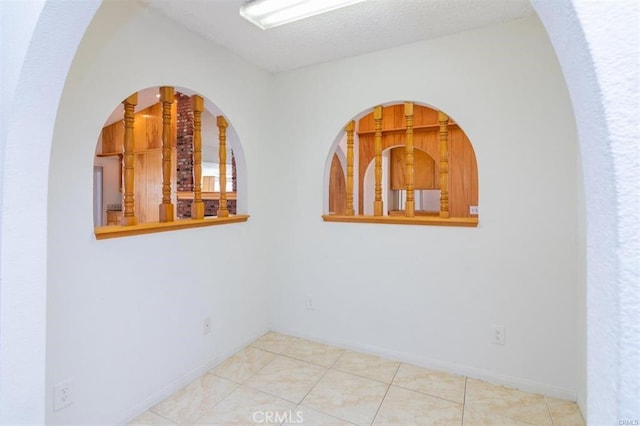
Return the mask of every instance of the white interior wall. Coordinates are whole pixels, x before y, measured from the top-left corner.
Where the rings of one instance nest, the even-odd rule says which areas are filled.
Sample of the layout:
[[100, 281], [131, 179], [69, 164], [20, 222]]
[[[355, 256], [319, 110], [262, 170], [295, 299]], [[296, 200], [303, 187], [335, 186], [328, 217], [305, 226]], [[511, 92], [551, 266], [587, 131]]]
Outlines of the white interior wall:
[[[625, 341], [622, 347], [611, 342], [619, 331], [601, 320], [613, 318], [614, 324], [627, 326], [626, 340], [638, 335], [631, 326], [637, 323], [637, 312], [599, 302], [599, 290], [630, 296], [637, 282], [637, 271], [628, 269], [618, 275], [616, 261], [625, 255], [617, 251], [616, 246], [638, 253], [638, 242], [629, 236], [638, 229], [631, 222], [618, 223], [616, 193], [637, 196], [637, 171], [627, 163], [638, 160], [631, 154], [617, 162], [617, 179], [608, 169], [614, 149], [623, 157], [637, 146], [623, 135], [633, 136], [638, 128], [626, 115], [633, 114], [639, 88], [633, 88], [620, 96], [617, 83], [600, 86], [598, 79], [619, 81], [621, 75], [632, 81], [637, 72], [637, 46], [619, 40], [634, 41], [637, 30], [637, 3], [619, 1], [616, 8], [599, 9], [597, 4], [567, 0], [551, 2], [532, 0], [545, 25], [563, 66], [577, 117], [586, 179], [587, 198], [598, 202], [590, 205], [586, 222], [588, 233], [589, 331], [590, 335], [589, 362], [590, 413], [594, 412], [594, 422], [616, 422], [621, 411], [636, 412], [639, 399], [628, 382], [612, 382], [605, 367], [618, 365], [611, 356], [615, 354], [633, 365], [633, 350], [637, 353], [638, 341]], [[4, 205], [22, 205], [24, 191], [43, 187], [47, 180], [45, 162], [26, 173], [19, 172], [26, 160], [35, 163], [48, 155], [52, 129], [61, 89], [75, 48], [99, 1], [86, 1], [81, 4], [47, 2], [42, 14], [26, 17], [20, 13], [26, 3], [39, 10], [43, 2], [0, 2], [3, 40], [2, 59], [3, 78], [0, 82], [4, 101], [1, 121], [2, 199]], [[43, 391], [44, 325], [42, 304], [46, 291], [44, 246], [47, 238], [40, 220], [45, 216], [46, 200], [43, 196], [30, 199], [30, 209], [7, 208], [2, 210], [2, 246], [0, 328], [0, 418], [9, 423], [42, 423], [44, 419]], [[607, 47], [593, 56], [585, 40], [583, 28], [590, 40]], [[577, 358], [581, 384], [586, 382], [586, 363], [584, 355]], [[29, 112], [32, 104], [38, 104], [42, 113], [35, 126]], [[579, 394], [582, 410], [586, 412], [586, 385], [581, 385]], [[597, 24], [584, 27], [572, 8], [581, 9], [581, 19]], [[626, 369], [627, 380], [633, 380], [639, 371]], [[586, 314], [578, 318], [583, 331], [586, 327]], [[607, 124], [620, 131], [614, 135], [607, 132]], [[625, 211], [637, 225], [637, 213]], [[602, 202], [607, 193], [614, 196], [612, 202]], [[616, 95], [603, 101], [602, 92]], [[7, 70], [15, 73], [15, 79], [7, 78]], [[15, 99], [11, 96], [16, 88], [21, 97]], [[617, 192], [607, 190], [612, 183], [616, 184]], [[267, 200], [255, 194], [253, 199], [259, 202]], [[628, 256], [626, 261], [634, 261], [635, 256]]]
[[[46, 422], [72, 424], [115, 424], [147, 408], [267, 330], [265, 278], [268, 274], [270, 252], [264, 247], [270, 239], [265, 203], [255, 203], [248, 223], [97, 241], [93, 235], [91, 175], [96, 138], [106, 118], [121, 99], [140, 88], [161, 85], [190, 87], [215, 103], [225, 114], [241, 139], [250, 170], [247, 191], [259, 194], [269, 192], [262, 177], [269, 175], [268, 162], [255, 161], [268, 155], [263, 129], [269, 125], [264, 113], [268, 108], [268, 74], [211, 45], [135, 2], [107, 2], [103, 3], [82, 42], [72, 66], [60, 104], [53, 141], [49, 187], [48, 270]], [[73, 377], [75, 404], [55, 413], [52, 409], [52, 390], [56, 383]], [[210, 316], [214, 328], [210, 335], [203, 336], [203, 320]], [[138, 49], [130, 49], [131, 43], [141, 43]], [[83, 112], [81, 121], [77, 119], [79, 107]]]
[[[296, 158], [280, 166], [281, 177], [297, 177], [290, 189], [287, 208], [279, 211], [283, 235], [276, 251], [281, 254], [272, 296], [272, 329], [385, 355], [423, 365], [516, 385], [525, 389], [568, 398], [576, 397], [576, 321], [578, 276], [576, 219], [577, 211], [577, 141], [573, 113], [560, 67], [540, 22], [533, 18], [279, 74], [275, 78], [276, 111], [288, 110], [278, 121], [273, 156]], [[385, 102], [405, 99], [426, 103], [449, 112], [462, 126], [472, 142], [478, 159], [482, 213], [479, 228], [463, 228], [324, 223], [320, 217], [323, 190], [321, 174], [326, 168], [327, 156], [344, 122], [362, 111]], [[506, 326], [506, 346], [490, 344], [492, 323]], [[315, 310], [307, 310], [304, 302], [312, 297]]]
[[578, 216], [578, 226], [586, 225], [586, 238], [580, 241], [579, 258], [588, 281], [579, 287], [578, 303], [585, 301], [578, 314], [578, 403], [590, 424], [608, 424], [628, 419], [635, 419], [640, 411], [640, 309], [640, 294], [638, 287], [640, 268], [640, 242], [638, 238], [640, 219], [640, 154], [637, 143], [638, 139], [640, 51], [638, 32], [640, 6], [636, 0], [618, 0], [613, 8], [610, 3], [572, 0], [555, 1], [531, 0], [546, 29], [561, 63], [575, 112], [584, 180], [584, 213]]
[[[3, 101], [0, 122], [1, 197], [0, 242], [0, 421], [9, 424], [43, 424], [45, 420], [45, 361], [47, 280], [46, 276], [47, 188], [50, 147], [56, 113], [68, 70], [79, 42], [98, 5], [97, 1], [88, 0], [80, 3], [35, 1], [31, 2], [0, 2], [1, 34], [0, 64], [2, 75], [0, 86]], [[17, 208], [26, 203], [25, 194], [31, 195], [28, 199], [29, 208]], [[33, 119], [34, 104], [38, 109], [37, 121]]]

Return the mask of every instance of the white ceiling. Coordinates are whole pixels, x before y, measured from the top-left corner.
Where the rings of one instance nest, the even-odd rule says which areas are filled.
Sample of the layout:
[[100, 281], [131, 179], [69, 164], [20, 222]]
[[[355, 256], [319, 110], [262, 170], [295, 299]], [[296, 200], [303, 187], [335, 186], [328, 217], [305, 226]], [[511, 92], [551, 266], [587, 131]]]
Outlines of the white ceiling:
[[524, 17], [535, 13], [527, 0], [370, 0], [325, 14], [264, 31], [239, 16], [239, 9], [244, 0], [141, 0], [152, 8], [217, 44], [224, 47], [250, 62], [266, 70], [274, 72], [288, 70], [401, 45], [422, 40], [436, 38], [480, 27]]
[[[215, 43], [224, 47], [263, 69], [274, 72], [288, 70], [401, 45], [426, 39], [435, 38], [467, 30], [520, 18], [535, 13], [527, 0], [370, 0], [325, 14], [264, 31], [239, 16], [239, 9], [244, 0], [140, 0], [145, 4]], [[157, 87], [140, 91], [136, 112], [157, 102]], [[123, 105], [118, 105], [106, 122], [105, 126], [123, 118]], [[184, 93], [192, 95], [188, 89], [180, 89]]]

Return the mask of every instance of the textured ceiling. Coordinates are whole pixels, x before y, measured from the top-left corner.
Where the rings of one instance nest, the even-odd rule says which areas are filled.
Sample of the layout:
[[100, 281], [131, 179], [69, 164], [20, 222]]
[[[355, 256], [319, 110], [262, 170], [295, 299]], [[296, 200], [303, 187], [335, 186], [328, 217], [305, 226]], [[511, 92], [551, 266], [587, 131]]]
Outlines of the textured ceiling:
[[471, 29], [524, 17], [535, 13], [527, 0], [370, 0], [325, 14], [264, 31], [239, 16], [239, 9], [244, 0], [141, 0], [146, 4], [195, 32], [264, 69], [275, 72], [297, 68], [401, 45], [422, 40], [440, 37]]

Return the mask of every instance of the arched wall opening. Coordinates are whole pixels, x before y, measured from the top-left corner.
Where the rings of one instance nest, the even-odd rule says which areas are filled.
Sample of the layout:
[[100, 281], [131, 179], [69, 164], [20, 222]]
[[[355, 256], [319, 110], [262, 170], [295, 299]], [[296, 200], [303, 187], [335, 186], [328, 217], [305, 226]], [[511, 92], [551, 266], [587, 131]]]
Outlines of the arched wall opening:
[[[164, 88], [150, 87], [137, 91], [132, 125], [133, 143], [133, 213], [138, 223], [161, 222], [159, 206], [164, 203], [164, 189], [163, 153], [164, 123], [161, 93], [168, 90], [170, 114], [165, 120], [169, 123], [168, 134], [170, 171], [169, 182], [169, 197], [173, 219], [191, 219], [196, 212], [193, 207], [196, 188], [205, 217], [217, 216], [221, 199], [221, 170], [225, 171], [225, 190], [223, 196], [229, 214], [246, 213], [246, 192], [237, 193], [238, 186], [246, 189], [246, 165], [241, 144], [233, 124], [224, 119], [224, 114], [214, 102], [189, 89], [178, 86], [168, 86]], [[125, 126], [123, 102], [114, 109], [104, 124], [97, 141], [94, 159], [94, 186], [93, 190], [94, 226], [121, 225], [127, 191], [123, 187]], [[220, 147], [222, 137], [225, 148], [225, 168], [220, 167]], [[198, 126], [196, 130], [195, 97], [202, 102], [197, 116]], [[199, 187], [195, 187], [196, 163], [199, 162]], [[199, 139], [199, 153], [196, 159], [195, 146], [196, 133]], [[217, 124], [218, 117], [222, 118], [226, 126], [223, 131]]]
[[[475, 153], [470, 140], [458, 124], [444, 113], [423, 103], [413, 102], [385, 102], [379, 108], [381, 167], [381, 197], [383, 208], [380, 216], [405, 215], [407, 207], [411, 209], [410, 216], [433, 216], [434, 200], [439, 200], [435, 216], [447, 217], [478, 217], [478, 168]], [[378, 135], [374, 118], [378, 107], [360, 112], [355, 116], [333, 142], [325, 164], [324, 215], [348, 216], [353, 215], [375, 216], [375, 190], [378, 184], [374, 176]], [[342, 176], [336, 160], [345, 151], [347, 159], [342, 164]], [[345, 199], [345, 207], [338, 209], [334, 207], [340, 199]], [[348, 159], [350, 149], [352, 158]], [[442, 212], [446, 208], [446, 216]]]
[[[44, 392], [47, 267], [47, 197], [35, 197], [29, 200], [29, 209], [13, 208], [25, 204], [24, 191], [35, 193], [48, 186], [47, 168], [59, 100], [76, 48], [99, 5], [100, 1], [86, 1], [81, 4], [47, 1], [40, 14], [29, 19], [31, 24], [4, 30], [18, 32], [17, 36], [30, 42], [7, 47], [25, 60], [8, 64], [18, 77], [12, 87], [2, 87], [3, 95], [14, 90], [19, 96], [9, 97], [11, 116], [3, 121], [2, 146], [3, 151], [1, 247], [2, 260], [0, 356], [0, 411], [5, 422], [43, 424], [45, 416]], [[633, 189], [635, 180], [625, 178], [634, 174], [626, 162], [617, 163], [618, 182], [614, 176], [612, 146], [633, 147], [621, 135], [610, 135], [609, 125], [625, 123], [624, 114], [618, 115], [612, 87], [601, 87], [598, 82], [618, 78], [621, 66], [633, 73], [635, 46], [614, 41], [619, 36], [634, 38], [635, 5], [601, 9], [590, 5], [563, 1], [549, 2], [533, 0], [533, 5], [545, 26], [563, 67], [578, 123], [587, 201], [591, 201], [586, 222], [589, 261], [588, 278], [590, 318], [588, 330], [591, 342], [587, 351], [589, 359], [589, 403], [583, 401], [582, 410], [589, 406], [590, 423], [609, 423], [635, 409], [638, 399], [626, 379], [616, 382], [617, 370], [636, 361], [636, 344], [625, 345], [626, 339], [635, 337], [632, 333], [618, 341], [620, 327], [632, 326], [635, 313], [627, 309], [620, 309], [614, 298], [621, 293], [632, 294], [633, 278], [627, 274], [621, 278], [618, 269], [623, 254], [616, 249], [616, 243], [626, 250], [638, 248], [633, 239], [625, 239], [635, 228], [627, 222], [619, 223], [617, 195]], [[590, 51], [584, 32], [591, 41], [600, 35], [609, 52]], [[583, 26], [585, 19], [591, 24], [596, 20], [616, 32], [607, 37], [594, 25]], [[3, 19], [11, 19], [20, 14], [3, 2]], [[31, 106], [37, 104], [41, 109], [37, 127], [32, 123]], [[610, 67], [612, 55], [631, 59]], [[22, 173], [23, 164], [35, 165], [29, 173]], [[627, 379], [635, 381], [634, 370], [628, 370]], [[632, 131], [632, 120], [622, 125]], [[637, 93], [637, 88], [630, 92], [630, 97]]]

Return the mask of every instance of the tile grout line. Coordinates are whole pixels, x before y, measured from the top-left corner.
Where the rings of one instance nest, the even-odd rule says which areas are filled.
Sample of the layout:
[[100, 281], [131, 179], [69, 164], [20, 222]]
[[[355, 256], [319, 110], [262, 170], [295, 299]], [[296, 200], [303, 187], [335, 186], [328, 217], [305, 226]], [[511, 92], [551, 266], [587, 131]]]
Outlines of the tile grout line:
[[[342, 348], [324, 345], [343, 350], [330, 364], [330, 366], [320, 365], [310, 361], [293, 357], [282, 352], [287, 351], [297, 342], [293, 341], [285, 345], [281, 352], [277, 352], [259, 347], [249, 344], [239, 351], [220, 363], [220, 365], [248, 348], [264, 352], [266, 354], [272, 354], [273, 358], [256, 370], [251, 373], [241, 382], [221, 376], [212, 372], [217, 366], [207, 371], [197, 379], [186, 385], [186, 387], [209, 374], [214, 377], [224, 380], [236, 385], [234, 389], [217, 402], [211, 406], [200, 416], [196, 419], [195, 423], [209, 412], [213, 410], [232, 395], [239, 391], [241, 387], [246, 387], [257, 392], [294, 405], [294, 410], [297, 409], [303, 410], [307, 408], [310, 410], [331, 418], [351, 424], [351, 422], [313, 407], [305, 407], [301, 405], [303, 402], [325, 377], [331, 371], [356, 377], [387, 385], [386, 390], [379, 404], [370, 424], [373, 425], [377, 418], [392, 386], [396, 387], [451, 403], [460, 404], [458, 401], [452, 401], [443, 397], [430, 394], [419, 390], [413, 389], [394, 383], [403, 364], [413, 365], [399, 361], [394, 373], [389, 383], [347, 371], [344, 371], [337, 367], [339, 362], [349, 350]], [[315, 380], [310, 388], [299, 401], [291, 400], [275, 395], [263, 390], [255, 388], [246, 384], [249, 380], [275, 361], [279, 357], [300, 362], [318, 368], [323, 368], [324, 372]], [[467, 402], [467, 393], [469, 389], [469, 377], [463, 376], [464, 380], [464, 386], [462, 406], [461, 421], [460, 425], [464, 426], [465, 416], [465, 411]], [[555, 426], [555, 423], [547, 396], [542, 395], [545, 405], [547, 414], [550, 421], [550, 426]], [[169, 418], [155, 411], [152, 406], [148, 411], [173, 424], [178, 424]], [[504, 416], [504, 418], [529, 423], [530, 419], [524, 420], [509, 416]], [[520, 391], [516, 388], [512, 389], [503, 385], [500, 387], [510, 390]], [[287, 337], [303, 342], [306, 340], [287, 336]], [[171, 398], [175, 393], [174, 393], [164, 400]], [[583, 414], [578, 410], [581, 418]], [[376, 357], [382, 359], [386, 358]]]
[[[255, 389], [248, 386], [244, 385], [244, 382], [248, 381], [251, 377], [263, 369], [277, 358], [277, 353], [270, 361], [266, 363], [260, 368], [251, 374], [242, 382], [238, 383], [237, 381], [226, 378], [218, 375], [212, 372], [215, 367], [204, 374], [210, 374], [214, 376], [222, 379], [227, 380], [237, 385], [235, 389], [215, 404], [208, 410], [200, 416], [192, 423], [197, 424], [197, 420], [201, 419], [207, 412], [212, 411], [220, 404], [236, 392], [243, 386], [253, 389]], [[235, 354], [228, 358], [222, 361], [223, 362], [231, 358], [244, 350], [249, 347], [260, 350], [262, 349], [254, 347], [249, 344]], [[265, 352], [273, 353], [274, 352], [266, 351]], [[258, 391], [257, 389], [254, 390]]]
[[[330, 370], [339, 371], [333, 368], [338, 361], [346, 352], [344, 349], [341, 355], [336, 358], [336, 360], [332, 363], [330, 367], [325, 367], [326, 369], [322, 376], [318, 379], [310, 389], [300, 401], [297, 406], [300, 407], [302, 403], [310, 393], [314, 390], [317, 385], [326, 375]], [[308, 408], [313, 410], [317, 412], [348, 423], [352, 423], [346, 420], [324, 412], [324, 411], [303, 406], [302, 408]]]
[[308, 409], [316, 412], [342, 422], [345, 422], [349, 424], [355, 425], [355, 424], [351, 422], [331, 414], [326, 413], [316, 409], [315, 408], [305, 407], [298, 404], [295, 408], [296, 410], [299, 409], [302, 411], [305, 409]]
[[463, 396], [462, 411], [461, 422], [461, 426], [464, 426], [464, 416], [466, 404], [467, 385], [467, 381], [468, 379], [465, 375], [464, 384], [464, 391]]
[[[384, 380], [376, 379], [375, 379], [371, 377], [356, 373], [344, 370], [339, 368], [333, 367], [332, 368], [333, 370], [344, 373], [353, 375], [358, 377], [363, 378], [374, 381], [384, 384], [388, 384], [390, 383]], [[397, 361], [396, 361], [392, 361], [394, 362], [398, 362], [399, 365], [401, 363]], [[396, 371], [397, 369], [399, 367], [396, 367]]]
[[[409, 391], [418, 393], [427, 396], [431, 398], [435, 398], [444, 401], [457, 404], [461, 404], [459, 401], [453, 401], [449, 399], [439, 396], [430, 394], [423, 391], [418, 390], [410, 388], [395, 383], [391, 383], [395, 386], [402, 389]], [[463, 402], [462, 404], [464, 404], [464, 400], [463, 398]], [[466, 381], [466, 376], [465, 378], [465, 383]]]
[[[239, 385], [243, 385], [247, 381], [253, 376], [262, 370], [268, 365], [274, 361], [277, 357], [278, 356], [274, 356], [274, 357], [257, 370], [249, 375], [244, 381], [237, 381], [220, 375], [215, 373], [212, 370], [214, 369], [208, 371], [207, 373], [215, 376], [222, 379], [227, 380], [231, 382]], [[274, 355], [278, 355], [276, 354], [274, 353]]]
[[370, 424], [373, 425], [378, 415], [382, 405], [384, 402], [392, 384], [395, 379], [398, 372], [402, 364], [403, 363], [399, 363], [393, 376], [391, 380], [387, 386], [387, 388], [383, 397], [377, 409], [373, 418], [372, 419]]
[[[255, 349], [264, 350], [273, 353], [277, 355], [272, 361], [276, 359], [278, 355], [292, 360], [306, 363], [313, 366], [324, 368], [325, 370], [322, 375], [318, 378], [306, 394], [296, 403], [277, 396], [276, 395], [272, 395], [267, 392], [254, 388], [248, 385], [244, 385], [250, 388], [289, 402], [292, 402], [296, 404], [296, 408], [301, 406], [301, 404], [322, 379], [335, 364], [347, 351], [341, 348], [343, 352], [334, 360], [332, 364], [328, 367], [304, 360], [299, 359], [289, 355], [282, 353], [292, 344], [288, 344], [282, 352], [276, 352], [267, 350], [259, 347], [253, 346]], [[320, 413], [345, 422], [350, 423], [344, 419], [339, 418], [323, 412], [324, 411], [314, 410]], [[303, 340], [296, 338], [294, 339]], [[247, 381], [250, 379], [248, 377]], [[265, 365], [263, 368], [267, 366]]]
[[[233, 381], [226, 379], [222, 378], [222, 379], [227, 380], [236, 385], [237, 385], [235, 389], [234, 389], [226, 395], [220, 401], [216, 402], [213, 406], [208, 409], [192, 422], [187, 422], [190, 424], [197, 424], [197, 421], [201, 419], [203, 417], [210, 411], [214, 410], [218, 405], [224, 401], [233, 394], [240, 389], [240, 385], [237, 383]], [[214, 373], [207, 372], [207, 374], [211, 374], [215, 377], [220, 377], [213, 374]], [[175, 423], [178, 424], [180, 423]]]
[[550, 420], [551, 420], [551, 425], [554, 426], [555, 426], [555, 424], [552, 413], [551, 414], [551, 409], [548, 402], [546, 395], [544, 398], [545, 404], [546, 405]]
[[[240, 386], [244, 386], [251, 389], [274, 397], [282, 400], [288, 402], [298, 405], [302, 400], [299, 402], [292, 401], [281, 396], [275, 395], [264, 390], [256, 388], [246, 383], [249, 379], [255, 375], [271, 363], [276, 360], [278, 356], [279, 356], [301, 362], [304, 362], [312, 366], [317, 367], [324, 368], [325, 371], [318, 381], [322, 378], [328, 369], [308, 362], [289, 357], [285, 355], [280, 354], [276, 354], [276, 356], [261, 368], [255, 372], [246, 379], [244, 383], [240, 384]], [[302, 399], [304, 399], [308, 393], [307, 393]], [[315, 387], [316, 381], [312, 388]]]
[[[318, 378], [309, 390], [298, 403], [298, 405], [300, 405], [317, 385], [326, 375], [330, 369], [330, 368], [323, 367], [325, 368], [325, 369], [324, 373]], [[322, 413], [325, 414], [327, 413]]]
[[[168, 421], [172, 424], [176, 425], [179, 424], [170, 419], [154, 411], [150, 408], [148, 411]], [[132, 421], [135, 420], [134, 418]], [[129, 424], [132, 422], [128, 423]]]

